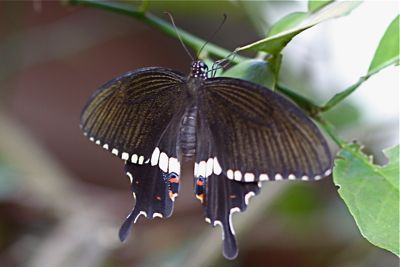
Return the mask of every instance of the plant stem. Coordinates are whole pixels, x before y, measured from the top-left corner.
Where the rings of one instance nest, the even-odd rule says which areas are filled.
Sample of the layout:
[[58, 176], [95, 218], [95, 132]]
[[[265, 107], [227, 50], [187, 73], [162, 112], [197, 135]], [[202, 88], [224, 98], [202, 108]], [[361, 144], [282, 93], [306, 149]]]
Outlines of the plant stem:
[[308, 99], [296, 93], [292, 90], [287, 87], [287, 86], [280, 83], [277, 83], [276, 88], [276, 90], [282, 93], [292, 100], [300, 107], [305, 111], [307, 112], [309, 116], [314, 117], [319, 113], [319, 109], [321, 108]]
[[319, 108], [320, 113], [321, 112], [325, 112], [331, 109], [347, 98], [350, 95], [364, 82], [370, 77], [370, 75], [366, 75], [366, 76], [361, 77], [357, 82], [349, 87], [343, 91], [335, 95], [323, 106]]
[[[74, 5], [78, 5], [91, 7], [108, 11], [130, 16], [135, 18], [172, 37], [178, 39], [177, 32], [178, 31], [184, 43], [189, 46], [197, 52], [199, 51], [202, 46], [206, 41], [178, 28], [176, 30], [172, 25], [167, 22], [148, 12], [144, 12], [143, 8], [136, 8], [132, 6], [120, 3], [98, 1], [94, 0], [69, 0], [68, 4]], [[220, 58], [224, 58], [231, 54], [231, 51], [227, 50], [209, 42], [206, 47], [202, 50], [207, 53], [211, 55], [216, 56]], [[242, 56], [236, 55], [232, 60], [233, 62], [238, 63], [246, 59], [246, 58]]]
[[321, 117], [319, 116], [317, 116], [313, 118], [320, 123], [319, 124], [322, 126], [322, 127], [324, 130], [339, 147], [342, 148], [348, 143], [339, 137], [338, 137], [334, 130], [334, 126], [330, 123]]

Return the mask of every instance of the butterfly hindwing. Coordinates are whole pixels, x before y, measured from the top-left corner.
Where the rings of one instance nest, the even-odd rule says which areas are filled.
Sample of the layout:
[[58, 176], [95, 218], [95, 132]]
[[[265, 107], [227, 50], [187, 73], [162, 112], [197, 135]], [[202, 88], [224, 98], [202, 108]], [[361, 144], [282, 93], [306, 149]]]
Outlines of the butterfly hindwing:
[[288, 100], [278, 94], [256, 84], [242, 80], [230, 78], [211, 78], [204, 81], [203, 87], [199, 91], [199, 112], [203, 114], [216, 144], [216, 155], [223, 170], [229, 179], [248, 182], [264, 180], [297, 179], [307, 180], [318, 179], [329, 174], [331, 168], [332, 160], [327, 143], [317, 127], [301, 110]]
[[149, 159], [161, 136], [173, 118], [185, 110], [185, 88], [183, 75], [175, 71], [163, 68], [153, 67], [139, 69], [125, 74], [112, 80], [99, 88], [87, 103], [81, 115], [81, 126], [85, 134], [92, 141], [125, 160], [135, 163], [142, 164]]
[[259, 187], [257, 182], [240, 182], [227, 179], [222, 173], [219, 175], [211, 174], [209, 177], [205, 178], [201, 176], [196, 178], [196, 194], [202, 193], [201, 199], [203, 202], [207, 222], [214, 226], [220, 225], [222, 227], [223, 237], [223, 253], [226, 258], [231, 259], [236, 258], [238, 251], [232, 220], [232, 215], [236, 212], [241, 212], [245, 210], [251, 197], [259, 193]]
[[119, 235], [121, 240], [125, 240], [131, 227], [141, 215], [149, 219], [157, 217], [164, 218], [170, 217], [173, 211], [173, 206], [175, 199], [178, 195], [180, 182], [180, 163], [178, 159], [176, 148], [177, 144], [177, 137], [176, 133], [179, 126], [180, 119], [179, 114], [172, 119], [153, 152], [150, 159], [141, 165], [132, 163], [127, 161], [125, 166], [125, 170], [131, 182], [131, 190], [135, 200], [135, 206], [121, 227]]
[[137, 219], [142, 215], [147, 218], [153, 218], [157, 217], [166, 218], [172, 214], [173, 208], [173, 202], [169, 195], [169, 191], [167, 174], [162, 172], [159, 168], [149, 165], [151, 164], [138, 165], [128, 162], [127, 161], [125, 168], [126, 173], [130, 179], [132, 192], [135, 199], [135, 206], [121, 227], [119, 234], [121, 240], [125, 240], [128, 234], [132, 224], [136, 223]]
[[216, 145], [205, 123], [202, 119], [201, 114], [199, 114], [198, 121], [195, 173], [195, 192], [196, 196], [201, 202], [204, 208], [207, 222], [214, 226], [219, 225], [222, 227], [223, 237], [223, 253], [226, 258], [231, 259], [235, 258], [238, 254], [238, 248], [236, 243], [235, 234], [232, 223], [232, 213], [244, 211], [248, 204], [250, 197], [255, 196], [259, 191], [259, 183], [255, 182], [241, 182], [229, 180], [222, 171], [215, 153], [213, 149]]

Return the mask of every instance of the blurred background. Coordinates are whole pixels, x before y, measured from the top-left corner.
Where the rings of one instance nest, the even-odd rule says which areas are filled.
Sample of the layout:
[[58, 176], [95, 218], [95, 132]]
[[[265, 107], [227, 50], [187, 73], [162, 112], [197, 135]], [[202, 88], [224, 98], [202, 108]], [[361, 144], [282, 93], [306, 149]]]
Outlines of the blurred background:
[[[373, 246], [360, 235], [353, 219], [338, 194], [331, 177], [315, 183], [289, 182], [264, 183], [261, 195], [253, 199], [247, 211], [234, 216], [240, 250], [239, 257], [233, 262], [222, 258], [220, 229], [205, 223], [202, 208], [194, 198], [191, 177], [185, 179], [172, 217], [167, 220], [139, 220], [127, 242], [119, 243], [118, 229], [134, 203], [129, 188], [129, 181], [123, 171], [123, 162], [88, 141], [79, 130], [79, 118], [82, 107], [96, 88], [112, 78], [129, 70], [145, 66], [162, 66], [188, 72], [190, 60], [179, 42], [132, 18], [100, 10], [69, 5], [64, 2], [35, 0], [31, 1], [0, 1], [0, 266], [58, 267], [180, 266], [342, 266], [398, 266], [398, 258], [388, 252]], [[386, 28], [399, 11], [399, 3], [395, 1], [365, 2], [346, 17], [326, 22], [300, 34], [284, 49], [283, 66], [280, 77], [289, 87], [321, 104], [365, 74], [376, 47]], [[290, 12], [307, 10], [307, 2], [252, 2], [226, 1], [181, 3], [183, 2], [150, 2], [149, 10], [165, 20], [164, 10], [172, 13], [178, 26], [202, 38], [207, 38], [221, 22], [223, 12], [229, 16], [227, 21], [213, 42], [230, 50], [256, 40], [265, 33], [270, 25]], [[385, 163], [381, 149], [398, 144], [398, 90], [399, 86], [398, 67], [389, 67], [368, 80], [346, 101], [326, 115], [334, 123], [341, 135], [349, 141], [356, 140], [366, 146], [365, 151], [374, 155], [377, 163]]]

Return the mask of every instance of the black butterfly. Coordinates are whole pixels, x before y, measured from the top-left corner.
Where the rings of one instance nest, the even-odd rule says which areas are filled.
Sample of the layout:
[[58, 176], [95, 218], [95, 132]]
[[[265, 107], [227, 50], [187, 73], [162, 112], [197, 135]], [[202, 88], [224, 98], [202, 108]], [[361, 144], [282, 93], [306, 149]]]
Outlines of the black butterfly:
[[131, 181], [131, 189], [136, 200], [136, 205], [120, 229], [120, 239], [125, 240], [131, 227], [141, 215], [148, 218], [171, 216], [174, 202], [179, 190], [181, 162], [182, 158], [195, 156], [194, 189], [197, 198], [202, 202], [206, 215], [206, 221], [214, 226], [219, 225], [223, 228], [224, 247], [223, 252], [225, 257], [231, 259], [236, 257], [238, 253], [231, 217], [234, 212], [244, 211], [250, 198], [258, 193], [261, 186], [261, 181], [286, 179], [293, 180], [317, 180], [331, 173], [332, 158], [327, 143], [314, 123], [296, 106], [280, 95], [259, 85], [239, 79], [218, 77], [208, 78], [208, 67], [201, 61], [193, 61], [189, 77], [171, 69], [156, 67], [142, 68], [127, 73], [108, 82], [97, 90], [86, 105], [81, 116], [81, 126], [85, 134], [89, 139], [122, 159], [126, 162], [125, 169]]

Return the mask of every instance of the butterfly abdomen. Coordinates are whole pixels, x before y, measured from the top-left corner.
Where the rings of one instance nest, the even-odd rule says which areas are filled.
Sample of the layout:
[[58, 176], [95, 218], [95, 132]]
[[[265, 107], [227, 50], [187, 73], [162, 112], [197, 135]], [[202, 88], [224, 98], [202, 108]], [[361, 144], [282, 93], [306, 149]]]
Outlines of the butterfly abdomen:
[[196, 123], [197, 113], [198, 109], [197, 106], [193, 105], [185, 111], [185, 113], [182, 118], [180, 127], [178, 143], [183, 156], [191, 158], [195, 153], [196, 145]]

